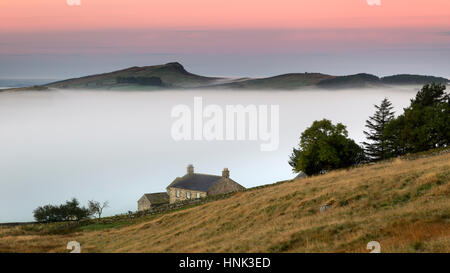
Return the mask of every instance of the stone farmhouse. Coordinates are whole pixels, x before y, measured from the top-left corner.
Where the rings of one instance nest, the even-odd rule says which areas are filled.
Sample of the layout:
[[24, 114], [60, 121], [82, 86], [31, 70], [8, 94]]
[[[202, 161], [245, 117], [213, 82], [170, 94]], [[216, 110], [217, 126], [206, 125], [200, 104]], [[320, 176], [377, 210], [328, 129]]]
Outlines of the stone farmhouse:
[[138, 201], [138, 210], [140, 211], [144, 210], [148, 210], [153, 206], [158, 206], [169, 202], [169, 197], [167, 193], [165, 192], [158, 192], [160, 193], [156, 193], [144, 194]]
[[230, 178], [230, 171], [226, 168], [223, 169], [222, 176], [195, 173], [193, 165], [189, 165], [187, 168], [187, 172], [183, 177], [178, 177], [166, 187], [167, 192], [144, 194], [138, 201], [138, 211], [149, 210], [153, 206], [158, 206], [162, 204], [173, 203], [186, 200], [200, 198], [237, 191], [245, 190], [245, 187], [244, 187]]

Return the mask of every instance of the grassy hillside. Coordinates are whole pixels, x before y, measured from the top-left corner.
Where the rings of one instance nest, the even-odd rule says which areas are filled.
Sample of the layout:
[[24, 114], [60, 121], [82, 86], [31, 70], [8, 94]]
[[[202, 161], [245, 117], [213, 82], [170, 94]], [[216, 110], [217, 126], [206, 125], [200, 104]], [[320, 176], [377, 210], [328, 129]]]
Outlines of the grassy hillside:
[[[414, 159], [399, 159], [347, 170], [339, 170], [323, 175], [293, 181], [289, 181], [234, 194], [228, 198], [168, 213], [132, 219], [105, 220], [61, 232], [56, 224], [0, 228], [0, 252], [18, 251], [23, 252], [65, 252], [67, 241], [76, 240], [81, 243], [85, 252], [296, 252], [367, 252], [366, 245], [371, 240], [379, 241], [383, 252], [450, 252], [450, 152], [439, 155], [425, 156]], [[320, 207], [326, 203], [331, 206], [322, 213]]]

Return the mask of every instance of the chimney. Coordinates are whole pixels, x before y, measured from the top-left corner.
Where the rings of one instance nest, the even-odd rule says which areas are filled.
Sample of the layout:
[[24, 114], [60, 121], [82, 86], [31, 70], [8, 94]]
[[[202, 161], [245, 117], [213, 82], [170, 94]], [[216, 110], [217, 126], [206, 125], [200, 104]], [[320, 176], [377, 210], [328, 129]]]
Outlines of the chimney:
[[222, 177], [227, 178], [229, 178], [230, 174], [229, 170], [227, 169], [229, 168], [224, 168], [222, 172]]
[[191, 163], [189, 166], [188, 164], [187, 170], [187, 174], [193, 174], [194, 172], [194, 167]]

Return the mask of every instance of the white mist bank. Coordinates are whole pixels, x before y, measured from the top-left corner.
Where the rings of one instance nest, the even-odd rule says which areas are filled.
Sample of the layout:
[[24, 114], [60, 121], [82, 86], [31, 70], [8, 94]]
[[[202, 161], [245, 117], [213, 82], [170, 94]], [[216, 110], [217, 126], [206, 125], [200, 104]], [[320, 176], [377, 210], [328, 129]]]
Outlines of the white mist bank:
[[[232, 178], [246, 187], [252, 187], [295, 177], [287, 162], [293, 147], [298, 144], [300, 134], [315, 120], [326, 118], [347, 125], [350, 137], [359, 143], [364, 140], [363, 132], [365, 121], [374, 111], [373, 104], [378, 104], [385, 96], [391, 100], [397, 113], [401, 113], [417, 91], [417, 87], [400, 87], [402, 88], [329, 91], [310, 90], [296, 91], [223, 91], [216, 90], [186, 91], [130, 92], [88, 91], [5, 92], [0, 95], [0, 222], [32, 220], [32, 211], [38, 206], [50, 203], [57, 204], [76, 196], [85, 205], [89, 199], [110, 200], [111, 207], [104, 212], [109, 215], [136, 209], [136, 202], [143, 193], [162, 191], [175, 178], [184, 174], [186, 166], [193, 163], [197, 172], [219, 174], [224, 167], [228, 167]], [[280, 130], [279, 148], [274, 152], [261, 152], [260, 142], [244, 140], [238, 141], [174, 141], [171, 135], [171, 127], [174, 121], [170, 109], [179, 104], [194, 106], [194, 97], [202, 97], [205, 104], [226, 105], [279, 105]]]

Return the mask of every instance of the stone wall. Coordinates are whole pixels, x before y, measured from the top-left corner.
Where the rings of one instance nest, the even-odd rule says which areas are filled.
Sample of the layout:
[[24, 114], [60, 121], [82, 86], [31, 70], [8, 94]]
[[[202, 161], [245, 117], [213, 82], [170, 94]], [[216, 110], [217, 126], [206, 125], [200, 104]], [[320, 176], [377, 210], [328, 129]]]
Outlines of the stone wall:
[[[187, 206], [204, 204], [209, 202], [227, 198], [231, 196], [235, 192], [231, 192], [233, 193], [221, 194], [213, 196], [209, 196], [202, 198], [198, 198], [187, 200], [183, 200], [173, 203], [169, 203], [158, 205], [151, 206], [149, 210], [140, 211], [127, 215], [128, 216], [133, 218], [142, 216], [147, 215], [163, 213], [182, 208]], [[120, 216], [115, 216], [118, 217]]]

